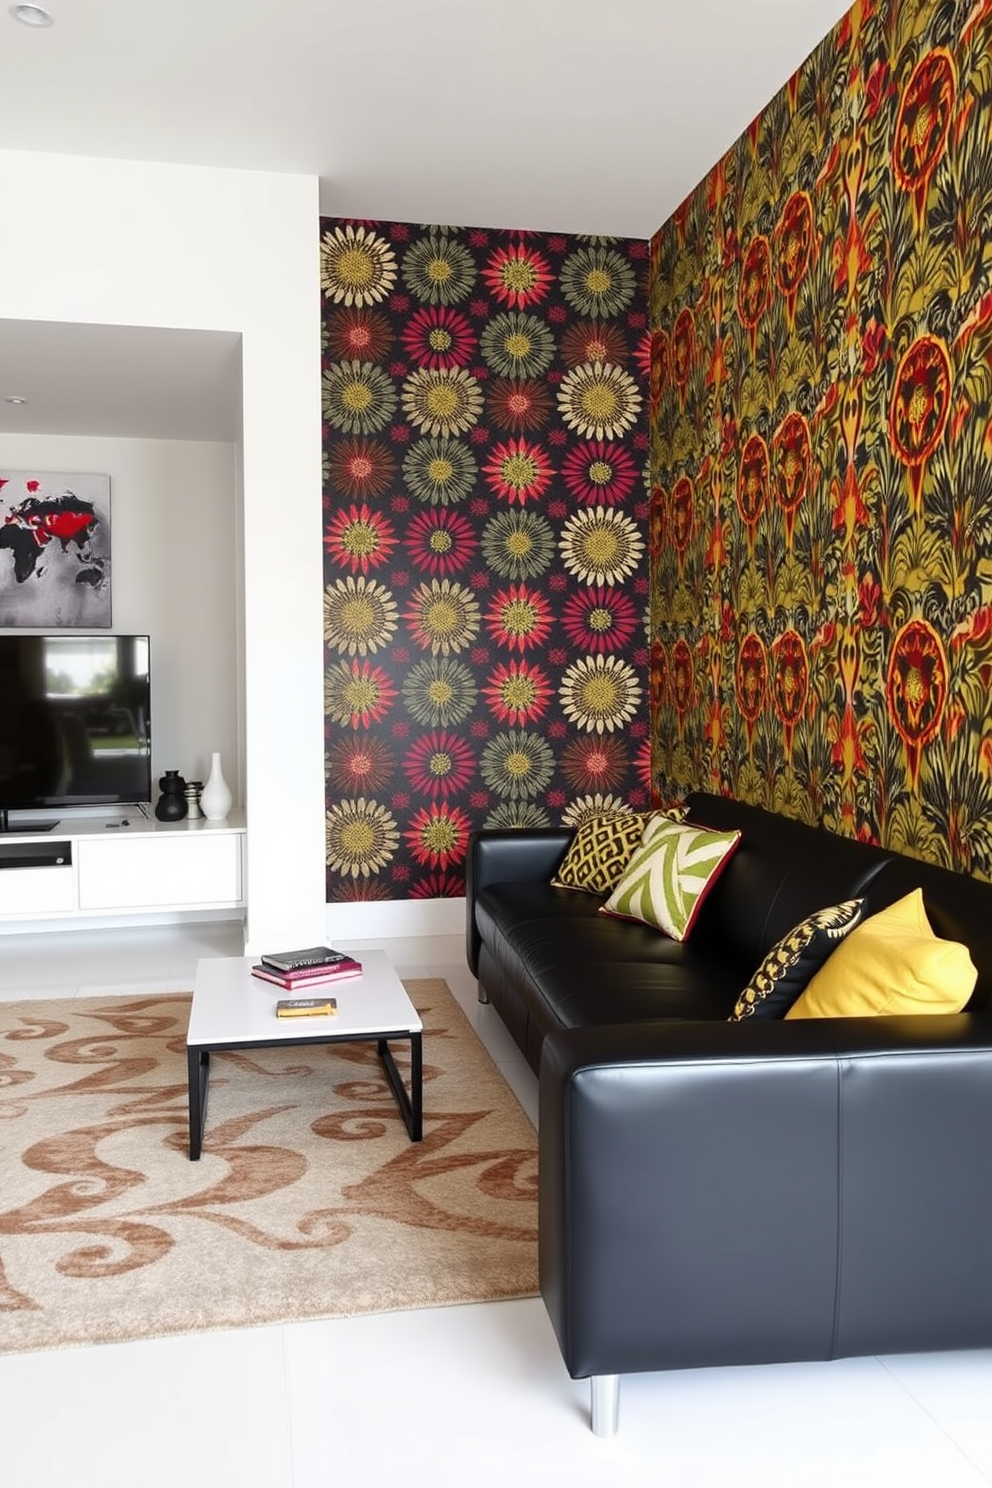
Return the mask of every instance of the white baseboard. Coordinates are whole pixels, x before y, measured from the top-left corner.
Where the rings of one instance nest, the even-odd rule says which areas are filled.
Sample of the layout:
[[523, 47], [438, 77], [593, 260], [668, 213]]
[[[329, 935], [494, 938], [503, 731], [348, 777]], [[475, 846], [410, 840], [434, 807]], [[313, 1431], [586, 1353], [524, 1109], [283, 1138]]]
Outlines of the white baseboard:
[[415, 900], [339, 902], [326, 905], [326, 931], [329, 944], [350, 939], [373, 937], [406, 937], [463, 934], [465, 928], [466, 900], [462, 898], [454, 898]]

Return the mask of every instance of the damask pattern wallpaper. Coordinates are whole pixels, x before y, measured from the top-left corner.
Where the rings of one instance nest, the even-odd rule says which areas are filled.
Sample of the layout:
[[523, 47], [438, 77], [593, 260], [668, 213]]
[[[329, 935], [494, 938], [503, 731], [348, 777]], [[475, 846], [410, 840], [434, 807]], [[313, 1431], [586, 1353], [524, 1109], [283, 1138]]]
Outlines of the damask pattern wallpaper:
[[321, 220], [327, 900], [459, 897], [469, 832], [480, 826], [556, 825], [625, 803], [647, 804], [650, 781], [648, 706], [648, 243], [641, 241], [392, 223]]
[[656, 785], [664, 800], [698, 784], [987, 878], [992, 877], [992, 9], [987, 0], [861, 0], [652, 240], [652, 678]]

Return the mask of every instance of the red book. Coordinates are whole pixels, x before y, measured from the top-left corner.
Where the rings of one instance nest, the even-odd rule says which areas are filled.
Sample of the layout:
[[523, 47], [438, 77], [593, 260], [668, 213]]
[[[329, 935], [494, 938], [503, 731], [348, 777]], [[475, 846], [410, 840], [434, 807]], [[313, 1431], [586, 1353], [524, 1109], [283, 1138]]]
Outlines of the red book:
[[252, 975], [287, 990], [299, 990], [361, 976], [362, 972], [361, 963], [349, 958], [348, 960], [336, 963], [333, 967], [322, 966], [285, 974], [263, 964], [256, 964], [251, 969]]

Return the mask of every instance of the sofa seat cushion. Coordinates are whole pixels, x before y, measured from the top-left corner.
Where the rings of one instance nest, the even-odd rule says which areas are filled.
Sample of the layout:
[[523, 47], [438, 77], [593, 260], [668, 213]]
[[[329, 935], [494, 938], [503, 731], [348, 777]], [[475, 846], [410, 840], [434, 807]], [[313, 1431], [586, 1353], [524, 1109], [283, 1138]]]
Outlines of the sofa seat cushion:
[[728, 1018], [750, 970], [726, 957], [673, 940], [646, 925], [599, 915], [600, 899], [544, 885], [498, 884], [481, 891], [476, 907], [477, 923], [489, 956], [542, 1025], [567, 1027], [669, 1018]]

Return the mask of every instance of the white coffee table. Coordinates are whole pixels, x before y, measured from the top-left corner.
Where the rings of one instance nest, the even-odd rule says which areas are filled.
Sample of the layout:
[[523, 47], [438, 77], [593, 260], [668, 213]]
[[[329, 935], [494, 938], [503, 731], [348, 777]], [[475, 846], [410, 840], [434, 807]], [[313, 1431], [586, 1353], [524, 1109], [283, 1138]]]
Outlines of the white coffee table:
[[[271, 1046], [375, 1041], [412, 1141], [422, 1140], [422, 1021], [383, 951], [360, 951], [355, 954], [363, 965], [363, 975], [292, 994], [250, 974], [259, 957], [205, 959], [198, 962], [187, 1034], [190, 1160], [201, 1157], [211, 1052]], [[287, 996], [335, 996], [338, 1012], [332, 1016], [280, 1019], [275, 1014], [276, 1001]], [[389, 1046], [389, 1040], [407, 1040], [411, 1048], [410, 1090], [405, 1086]]]

